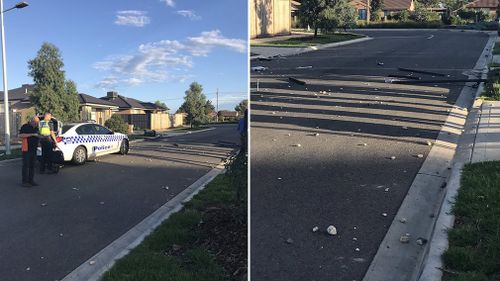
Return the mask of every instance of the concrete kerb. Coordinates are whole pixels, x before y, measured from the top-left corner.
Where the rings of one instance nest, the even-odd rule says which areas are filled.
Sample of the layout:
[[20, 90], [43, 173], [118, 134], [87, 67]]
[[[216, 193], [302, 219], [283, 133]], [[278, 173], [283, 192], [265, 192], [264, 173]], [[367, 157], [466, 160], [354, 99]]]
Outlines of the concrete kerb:
[[[478, 98], [484, 90], [484, 83], [481, 83], [478, 88], [475, 94], [475, 99], [467, 118], [463, 134], [461, 136], [453, 161], [452, 171], [449, 177], [445, 196], [437, 218], [429, 245], [428, 254], [422, 266], [422, 273], [418, 281], [441, 281], [443, 273], [442, 270], [443, 266], [441, 256], [449, 248], [447, 231], [453, 227], [455, 218], [452, 214], [451, 211], [460, 187], [460, 182], [462, 170], [464, 165], [472, 161], [475, 139], [477, 134], [481, 112], [482, 100]], [[486, 61], [486, 66], [491, 61], [491, 56], [496, 39], [490, 38], [481, 56], [490, 58]], [[483, 69], [481, 77], [487, 79], [487, 67]], [[489, 48], [489, 52], [485, 50]]]
[[[435, 215], [442, 213], [445, 208], [442, 208], [443, 201], [447, 193], [445, 188], [441, 188], [449, 178], [450, 172], [455, 175], [457, 167], [453, 162], [458, 146], [461, 141], [462, 130], [469, 115], [463, 108], [470, 107], [472, 97], [480, 91], [482, 87], [476, 90], [469, 87], [464, 87], [454, 107], [451, 111], [432, 149], [413, 182], [385, 237], [380, 246], [363, 280], [368, 281], [392, 281], [407, 280], [411, 281], [418, 280], [421, 276], [429, 257], [435, 257], [435, 253], [429, 254], [429, 248], [432, 243], [436, 222], [440, 217]], [[492, 37], [486, 45], [474, 69], [483, 69], [487, 62], [485, 58], [488, 53], [486, 49], [491, 45]], [[411, 233], [411, 243], [400, 243], [399, 238], [406, 233]], [[428, 239], [432, 242], [418, 246], [415, 239], [420, 238]], [[400, 218], [407, 218], [406, 224], [399, 222]], [[457, 128], [449, 124], [460, 124], [462, 128]], [[419, 279], [429, 281], [430, 279]], [[448, 170], [449, 166], [452, 171]]]
[[108, 271], [113, 266], [116, 261], [125, 256], [136, 247], [163, 222], [169, 218], [173, 214], [181, 210], [184, 203], [190, 200], [210, 183], [216, 176], [225, 172], [225, 165], [227, 160], [221, 163], [176, 196], [162, 206], [152, 214], [103, 249], [85, 262], [60, 281], [96, 281], [100, 280], [104, 273]]
[[[363, 37], [365, 38], [361, 38], [355, 39], [339, 42], [324, 44], [315, 46], [311, 46], [302, 48], [293, 48], [294, 49], [298, 49], [293, 52], [283, 55], [281, 56], [292, 56], [300, 54], [323, 49], [336, 47], [348, 45], [362, 42], [371, 40], [374, 38], [370, 37]], [[281, 49], [287, 50], [289, 50], [292, 48], [281, 47], [274, 47], [264, 46], [260, 48], [264, 48]], [[254, 60], [262, 58], [269, 58], [269, 56], [265, 56], [260, 55], [251, 57], [251, 60]], [[277, 52], [274, 56], [275, 56], [282, 55]]]

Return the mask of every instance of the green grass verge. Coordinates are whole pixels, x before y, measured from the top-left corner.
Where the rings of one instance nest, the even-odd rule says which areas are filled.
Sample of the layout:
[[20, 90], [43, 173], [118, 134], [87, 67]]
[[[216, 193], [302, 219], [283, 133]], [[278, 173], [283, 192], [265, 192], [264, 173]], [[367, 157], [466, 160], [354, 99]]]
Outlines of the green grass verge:
[[489, 81], [484, 84], [484, 89], [479, 98], [489, 101], [499, 101], [500, 99], [500, 69], [499, 64], [498, 64], [493, 63], [489, 65], [488, 80]]
[[498, 42], [496, 43], [495, 44], [493, 51], [493, 55], [499, 55], [500, 53], [500, 43]]
[[387, 22], [372, 22], [368, 24], [364, 23], [358, 23], [358, 28], [443, 28], [444, 24], [440, 21], [430, 22], [426, 22], [404, 21], [400, 21], [402, 22], [394, 21], [389, 21]]
[[[218, 249], [213, 249], [206, 245], [222, 245], [216, 243], [217, 236], [205, 237], [211, 229], [224, 226], [218, 221], [214, 223], [214, 215], [210, 216], [210, 210], [217, 209], [225, 209], [231, 215], [230, 222], [236, 215], [240, 219], [245, 221], [243, 229], [239, 229], [245, 236], [236, 236], [245, 241], [239, 241], [246, 245], [246, 201], [238, 200], [236, 196], [237, 192], [231, 172], [218, 176], [202, 191], [193, 198], [190, 202], [186, 203], [183, 210], [174, 214], [163, 223], [138, 246], [126, 256], [118, 261], [103, 277], [102, 281], [155, 281], [159, 280], [166, 281], [170, 280], [195, 281], [214, 281], [235, 280], [233, 272], [229, 272], [217, 256]], [[224, 229], [224, 234], [239, 230], [231, 229]], [[245, 258], [242, 262], [246, 266], [246, 251], [241, 251]], [[246, 166], [236, 167], [246, 171]]]
[[469, 164], [464, 167], [461, 180], [461, 186], [452, 212], [456, 216], [454, 228], [449, 231], [449, 248], [443, 255], [443, 261], [447, 272], [445, 280], [458, 281], [464, 280], [473, 281], [500, 280], [500, 165], [500, 161]]
[[265, 47], [303, 47], [314, 46], [324, 44], [333, 43], [351, 40], [361, 38], [365, 36], [349, 33], [335, 33], [333, 34], [321, 34], [316, 37], [310, 36], [291, 38], [284, 40], [279, 40], [256, 44], [252, 43], [252, 46]]
[[23, 157], [22, 156], [22, 154], [21, 149], [12, 149], [10, 155], [6, 155], [5, 152], [6, 151], [0, 151], [0, 161], [14, 159]]

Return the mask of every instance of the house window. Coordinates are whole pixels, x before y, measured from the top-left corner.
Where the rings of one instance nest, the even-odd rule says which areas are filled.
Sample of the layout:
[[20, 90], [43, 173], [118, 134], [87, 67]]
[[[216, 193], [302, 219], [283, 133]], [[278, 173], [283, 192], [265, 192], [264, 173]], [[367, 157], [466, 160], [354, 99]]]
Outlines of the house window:
[[358, 12], [358, 19], [361, 20], [366, 20], [367, 16], [367, 12], [366, 9], [359, 9]]

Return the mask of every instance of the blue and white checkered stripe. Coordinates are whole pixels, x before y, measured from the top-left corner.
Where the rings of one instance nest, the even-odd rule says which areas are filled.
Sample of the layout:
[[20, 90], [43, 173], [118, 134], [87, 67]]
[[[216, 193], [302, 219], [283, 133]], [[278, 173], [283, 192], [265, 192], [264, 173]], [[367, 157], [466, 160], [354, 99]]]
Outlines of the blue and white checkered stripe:
[[123, 140], [125, 136], [119, 135], [77, 135], [79, 136], [75, 136], [63, 137], [62, 143], [66, 145], [67, 144], [78, 144], [93, 143], [114, 142], [119, 142]]

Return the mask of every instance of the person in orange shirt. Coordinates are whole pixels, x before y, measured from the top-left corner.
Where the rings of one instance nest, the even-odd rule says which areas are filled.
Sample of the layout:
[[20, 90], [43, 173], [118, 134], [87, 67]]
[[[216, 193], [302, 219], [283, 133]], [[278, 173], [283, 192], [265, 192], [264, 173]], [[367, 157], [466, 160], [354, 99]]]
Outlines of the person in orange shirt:
[[39, 141], [38, 135], [38, 131], [39, 118], [35, 116], [27, 123], [23, 125], [20, 129], [19, 136], [22, 140], [22, 187], [31, 187], [39, 185], [34, 182], [34, 169], [36, 158], [36, 153]]

